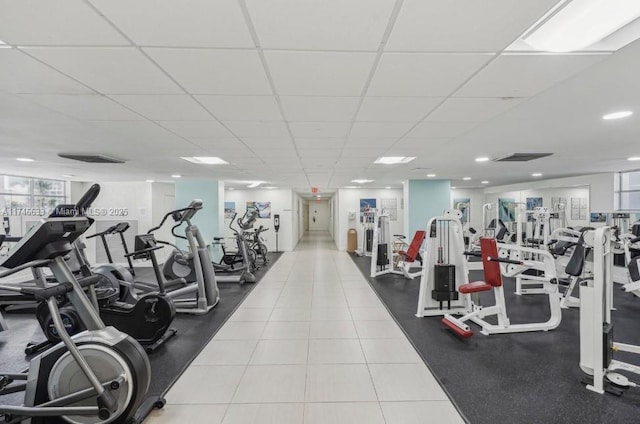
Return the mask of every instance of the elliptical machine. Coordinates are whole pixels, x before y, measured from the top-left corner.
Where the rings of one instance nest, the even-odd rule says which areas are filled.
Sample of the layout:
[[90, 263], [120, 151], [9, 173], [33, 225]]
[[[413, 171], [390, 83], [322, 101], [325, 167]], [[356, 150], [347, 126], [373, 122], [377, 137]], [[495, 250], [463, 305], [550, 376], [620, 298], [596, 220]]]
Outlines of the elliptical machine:
[[[104, 269], [92, 270], [84, 253], [85, 245], [78, 237], [71, 245], [72, 249], [71, 258], [75, 258], [77, 263], [75, 267], [81, 276], [86, 277], [98, 276], [99, 280], [96, 298], [101, 318], [106, 325], [112, 326], [135, 338], [139, 343], [143, 345], [147, 353], [151, 353], [176, 334], [177, 330], [170, 328], [176, 313], [176, 309], [172, 300], [166, 296], [163, 281], [158, 281], [159, 291], [145, 294], [136, 298], [132, 302], [119, 300], [124, 297], [120, 287], [125, 283], [117, 278], [114, 273]], [[45, 303], [40, 303], [36, 310], [36, 317], [46, 337], [44, 342], [28, 344], [25, 353], [30, 355], [60, 342], [60, 336], [53, 323], [53, 317]], [[67, 302], [59, 305], [68, 334], [75, 334], [85, 329], [81, 320], [73, 306]], [[133, 254], [154, 254], [155, 250], [163, 247], [159, 246]], [[97, 197], [101, 187], [95, 183], [91, 188]], [[83, 216], [85, 211], [77, 210], [78, 215]], [[90, 226], [94, 221], [89, 217]], [[157, 269], [157, 261], [153, 264]]]
[[[237, 212], [229, 222], [229, 227], [234, 234], [237, 250], [234, 252], [230, 252], [225, 249], [224, 237], [214, 237], [212, 245], [219, 245], [222, 251], [222, 255], [219, 262], [213, 262], [214, 269], [219, 273], [234, 273], [240, 271], [240, 274], [232, 275], [218, 275], [218, 281], [223, 282], [238, 282], [242, 284], [245, 282], [256, 282], [255, 277], [252, 273], [256, 268], [255, 264], [256, 258], [256, 252], [251, 249], [244, 233], [244, 229], [252, 228], [258, 213], [254, 212], [247, 219], [247, 213], [236, 220]], [[240, 229], [232, 227], [235, 221]], [[239, 267], [235, 264], [241, 264]]]
[[[31, 268], [34, 274], [44, 280], [43, 267], [49, 267], [59, 284], [42, 288], [0, 285], [2, 289], [19, 293], [30, 299], [46, 302], [52, 317], [54, 327], [61, 337], [62, 342], [33, 358], [27, 371], [18, 373], [0, 372], [0, 396], [20, 392], [25, 393], [23, 406], [0, 405], [0, 417], [7, 423], [29, 422], [33, 424], [47, 424], [60, 423], [85, 424], [129, 423], [144, 400], [149, 386], [151, 373], [148, 357], [137, 341], [112, 327], [105, 327], [90, 299], [96, 298], [93, 286], [97, 280], [95, 276], [79, 279], [75, 278], [63, 257], [71, 252], [71, 244], [90, 227], [92, 221], [86, 216], [76, 216], [75, 211], [87, 209], [98, 194], [94, 186], [72, 208], [74, 212], [43, 219], [27, 232], [0, 264], [7, 270], [0, 272], [0, 278]], [[72, 337], [67, 334], [57, 303], [57, 297], [67, 297], [88, 329]], [[84, 287], [89, 289], [89, 297], [85, 294]], [[155, 406], [164, 405], [160, 399]]]

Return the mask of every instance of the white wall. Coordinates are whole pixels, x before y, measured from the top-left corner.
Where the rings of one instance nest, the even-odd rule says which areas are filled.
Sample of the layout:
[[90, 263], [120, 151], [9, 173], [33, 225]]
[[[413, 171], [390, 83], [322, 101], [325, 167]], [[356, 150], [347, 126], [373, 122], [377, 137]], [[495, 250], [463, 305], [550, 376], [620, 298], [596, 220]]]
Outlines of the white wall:
[[293, 221], [292, 228], [293, 238], [292, 236], [293, 244], [294, 249], [304, 234], [303, 211], [303, 204], [304, 202], [302, 198], [298, 193], [294, 192], [292, 198], [292, 209]]
[[330, 221], [330, 209], [329, 202], [323, 200], [319, 201], [313, 200], [309, 202], [309, 231], [329, 231]]
[[[239, 218], [245, 213], [247, 201], [271, 202], [271, 218], [267, 219], [257, 219], [254, 228], [257, 228], [262, 225], [270, 230], [261, 234], [266, 241], [266, 245], [270, 251], [275, 251], [276, 244], [275, 233], [273, 227], [273, 214], [280, 214], [280, 229], [278, 235], [278, 245], [280, 251], [289, 251], [293, 250], [294, 244], [293, 240], [294, 233], [293, 228], [295, 224], [293, 213], [293, 191], [289, 189], [277, 189], [273, 190], [260, 189], [246, 190], [225, 190], [225, 202], [235, 201], [236, 210]], [[233, 237], [233, 233], [229, 228], [229, 219], [225, 219], [225, 237]], [[227, 245], [234, 249], [232, 240], [227, 240]]]
[[[359, 220], [359, 207], [361, 198], [376, 198], [378, 209], [380, 209], [380, 200], [384, 198], [396, 198], [398, 208], [397, 221], [390, 221], [390, 228], [391, 234], [404, 234], [404, 211], [400, 208], [403, 203], [403, 193], [402, 189], [339, 189], [337, 193], [337, 215], [336, 219], [338, 222], [337, 233], [335, 237], [337, 246], [339, 250], [346, 250], [347, 244], [347, 231], [351, 228], [355, 228], [358, 232], [358, 246], [362, 244], [363, 227]], [[349, 210], [356, 212], [356, 220], [352, 221], [348, 219]], [[407, 235], [408, 239], [414, 235]]]

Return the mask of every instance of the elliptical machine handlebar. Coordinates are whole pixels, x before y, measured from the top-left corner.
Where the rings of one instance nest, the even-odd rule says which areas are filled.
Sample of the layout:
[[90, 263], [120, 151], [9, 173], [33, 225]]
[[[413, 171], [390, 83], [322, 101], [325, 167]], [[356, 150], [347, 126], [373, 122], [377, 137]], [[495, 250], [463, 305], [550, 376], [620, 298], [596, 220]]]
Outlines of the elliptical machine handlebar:
[[161, 228], [165, 224], [166, 220], [170, 217], [177, 223], [172, 229], [172, 234], [174, 230], [185, 222], [189, 223], [191, 219], [203, 206], [202, 200], [198, 199], [194, 199], [187, 207], [171, 211], [165, 214], [159, 225], [156, 226], [147, 231], [147, 235]]

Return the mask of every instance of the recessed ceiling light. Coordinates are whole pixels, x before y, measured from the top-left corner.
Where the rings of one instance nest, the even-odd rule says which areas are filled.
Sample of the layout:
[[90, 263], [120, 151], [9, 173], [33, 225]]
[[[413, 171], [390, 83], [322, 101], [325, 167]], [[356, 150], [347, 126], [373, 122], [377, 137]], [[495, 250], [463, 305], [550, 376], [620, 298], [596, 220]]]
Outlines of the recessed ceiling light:
[[471, 177], [464, 177], [463, 179], [464, 181], [468, 181], [472, 179]]
[[391, 189], [391, 187], [384, 187], [387, 189]]
[[343, 188], [348, 189], [356, 189], [360, 187], [355, 186], [346, 186]]
[[146, 182], [149, 183], [153, 183], [156, 181], [152, 179], [147, 179]]
[[458, 188], [454, 186], [452, 187], [451, 188], [451, 189], [455, 189]]
[[489, 182], [490, 181], [485, 181], [487, 180], [480, 182], [483, 184], [488, 184]]
[[70, 174], [62, 174], [63, 177], [67, 178], [71, 178], [75, 176], [76, 175]]
[[489, 157], [479, 157], [474, 159], [476, 160], [474, 161], [479, 162], [484, 162], [489, 161]]
[[629, 157], [628, 160], [631, 161], [640, 161], [640, 156], [636, 157]]
[[264, 183], [264, 181], [256, 181], [251, 183], [246, 187], [251, 188], [255, 188]]
[[361, 179], [355, 179], [351, 181], [355, 183], [362, 184], [372, 182], [375, 180]]
[[601, 40], [640, 17], [640, 2], [633, 0], [574, 0], [567, 3], [561, 9], [533, 31], [524, 37], [525, 42], [538, 50], [554, 52], [569, 52], [583, 49]]
[[228, 190], [231, 191], [235, 190], [235, 188], [231, 187], [229, 187]]
[[179, 174], [175, 174], [171, 175], [171, 178], [179, 178], [183, 177]]
[[431, 178], [437, 177], [436, 176], [436, 174], [427, 174], [426, 177]]
[[376, 164], [383, 164], [387, 165], [396, 164], [404, 164], [410, 162], [416, 158], [417, 157], [411, 157], [392, 156], [388, 157], [380, 157], [373, 162]]
[[190, 162], [198, 164], [215, 165], [228, 165], [228, 162], [218, 157], [181, 157], [181, 158]]
[[633, 115], [633, 111], [620, 111], [618, 112], [610, 113], [603, 116], [602, 119], [605, 120], [615, 120], [625, 118], [630, 116]]
[[542, 173], [532, 173], [532, 175], [531, 173], [532, 177], [539, 177], [543, 175]]
[[274, 186], [267, 186], [263, 188], [271, 190], [278, 188]]
[[34, 162], [34, 159], [30, 158], [23, 157], [19, 157], [15, 160], [22, 162]]
[[4, 42], [0, 40], [0, 48], [9, 48], [11, 47], [5, 44], [7, 43], [4, 43]]

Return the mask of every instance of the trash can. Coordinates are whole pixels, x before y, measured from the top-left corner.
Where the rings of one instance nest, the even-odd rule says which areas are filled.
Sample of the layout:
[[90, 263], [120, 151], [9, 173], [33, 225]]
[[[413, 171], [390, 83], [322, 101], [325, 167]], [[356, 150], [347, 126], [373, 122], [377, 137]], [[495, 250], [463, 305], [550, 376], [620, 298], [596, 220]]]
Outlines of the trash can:
[[348, 234], [347, 251], [348, 253], [352, 253], [356, 251], [357, 249], [357, 233], [356, 229], [352, 228], [348, 230]]

